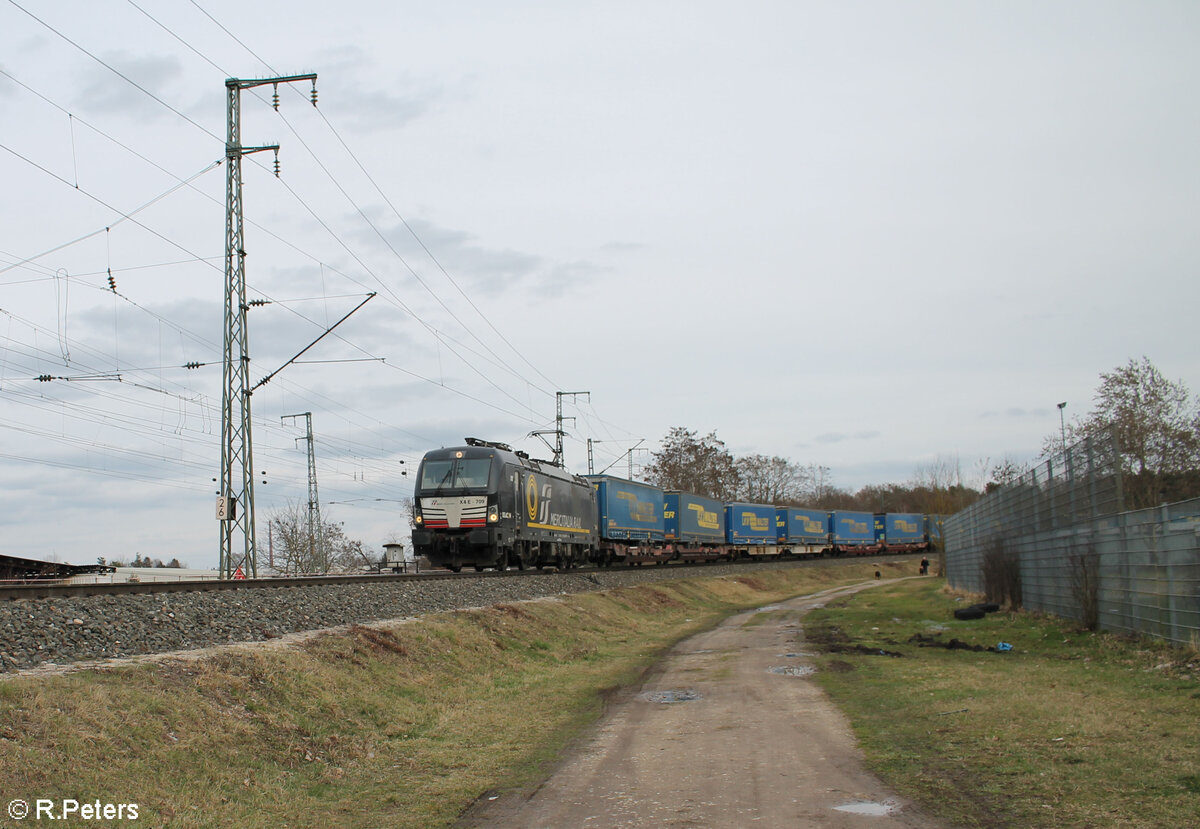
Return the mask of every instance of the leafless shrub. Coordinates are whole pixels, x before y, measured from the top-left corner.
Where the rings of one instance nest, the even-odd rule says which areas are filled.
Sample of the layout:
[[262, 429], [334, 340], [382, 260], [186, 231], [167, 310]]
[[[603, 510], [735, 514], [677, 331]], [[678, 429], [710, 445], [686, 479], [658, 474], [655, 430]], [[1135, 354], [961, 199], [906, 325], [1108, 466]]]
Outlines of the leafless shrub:
[[1099, 588], [1100, 584], [1099, 557], [1093, 544], [1089, 543], [1074, 551], [1068, 557], [1071, 592], [1079, 612], [1079, 620], [1086, 630], [1095, 631], [1099, 626]]
[[988, 541], [984, 548], [981, 569], [984, 591], [988, 600], [1000, 604], [1006, 604], [1013, 610], [1019, 610], [1022, 605], [1022, 583], [1019, 555], [1012, 550], [1002, 536], [997, 535]]

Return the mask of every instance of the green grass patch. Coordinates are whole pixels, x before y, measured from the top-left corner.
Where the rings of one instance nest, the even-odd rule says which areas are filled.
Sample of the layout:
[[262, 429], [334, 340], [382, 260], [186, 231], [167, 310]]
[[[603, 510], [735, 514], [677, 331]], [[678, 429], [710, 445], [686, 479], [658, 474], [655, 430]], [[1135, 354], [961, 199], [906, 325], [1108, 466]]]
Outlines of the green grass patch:
[[874, 564], [755, 570], [753, 575], [685, 580], [430, 616], [416, 622], [354, 627], [347, 633], [321, 635], [300, 646], [228, 649], [207, 657], [46, 676], [0, 678], [0, 774], [3, 802], [16, 798], [138, 803], [146, 825], [180, 827], [378, 826], [430, 828], [449, 824], [482, 793], [527, 785], [545, 773], [565, 744], [600, 716], [606, 692], [636, 680], [669, 646], [740, 610], [870, 577]]
[[[1078, 630], [1071, 622], [1034, 613], [994, 613], [979, 621], [954, 621], [952, 610], [965, 604], [943, 590], [943, 581], [921, 579], [885, 586], [831, 604], [806, 618], [806, 637], [824, 650], [818, 680], [850, 718], [872, 768], [902, 795], [959, 826], [1178, 827], [1200, 825], [1200, 657], [1156, 642]], [[1014, 646], [1009, 654], [920, 645], [917, 636], [943, 644], [955, 638], [964, 644], [991, 647], [1002, 641]], [[904, 654], [898, 657], [879, 656], [879, 650]]]

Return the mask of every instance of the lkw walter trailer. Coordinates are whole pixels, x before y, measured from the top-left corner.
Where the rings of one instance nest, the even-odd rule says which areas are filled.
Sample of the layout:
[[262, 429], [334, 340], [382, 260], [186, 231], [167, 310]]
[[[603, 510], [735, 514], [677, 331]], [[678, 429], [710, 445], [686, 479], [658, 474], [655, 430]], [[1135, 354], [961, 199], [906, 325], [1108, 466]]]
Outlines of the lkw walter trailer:
[[665, 491], [664, 496], [664, 536], [667, 548], [672, 551], [674, 558], [682, 561], [713, 560], [720, 558], [732, 558], [732, 554], [725, 542], [725, 507], [720, 501], [680, 491]]
[[646, 562], [662, 562], [671, 558], [672, 554], [664, 545], [664, 497], [661, 489], [649, 484], [600, 474], [585, 476], [595, 489], [599, 523], [600, 549], [599, 560], [603, 563], [625, 562], [639, 565]]

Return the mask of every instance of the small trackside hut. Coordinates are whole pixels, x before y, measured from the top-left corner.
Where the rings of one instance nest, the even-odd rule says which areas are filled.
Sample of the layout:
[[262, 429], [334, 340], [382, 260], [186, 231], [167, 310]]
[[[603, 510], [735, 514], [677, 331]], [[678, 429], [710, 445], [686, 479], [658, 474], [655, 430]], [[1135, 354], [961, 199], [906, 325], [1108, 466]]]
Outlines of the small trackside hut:
[[413, 548], [416, 554], [425, 556], [433, 565], [458, 572], [467, 566], [480, 570], [553, 566], [564, 570], [594, 559], [597, 547], [595, 494], [589, 482], [549, 462], [536, 460], [503, 444], [466, 437], [464, 446], [427, 451], [418, 470], [414, 498]]

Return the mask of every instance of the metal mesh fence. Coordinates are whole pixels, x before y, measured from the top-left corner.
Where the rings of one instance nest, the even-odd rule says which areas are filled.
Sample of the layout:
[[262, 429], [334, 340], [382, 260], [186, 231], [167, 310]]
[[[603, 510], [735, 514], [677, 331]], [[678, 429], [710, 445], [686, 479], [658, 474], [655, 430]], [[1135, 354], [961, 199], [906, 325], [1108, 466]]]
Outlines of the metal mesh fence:
[[1110, 436], [1102, 440], [1086, 439], [1070, 447], [1064, 455], [1046, 461], [945, 521], [948, 551], [951, 537], [960, 545], [975, 546], [988, 539], [999, 536], [1011, 539], [1021, 535], [1073, 526], [1101, 515], [1109, 515], [1123, 511], [1120, 458], [1115, 439]]
[[947, 576], [951, 587], [983, 594], [988, 556], [1007, 555], [1018, 561], [1022, 606], [1091, 624], [1107, 630], [1143, 634], [1182, 644], [1200, 645], [1200, 498], [1133, 512], [1121, 512], [1122, 497], [1119, 458], [1115, 441], [1085, 441], [1073, 447], [1065, 458], [1050, 460], [944, 522]]

